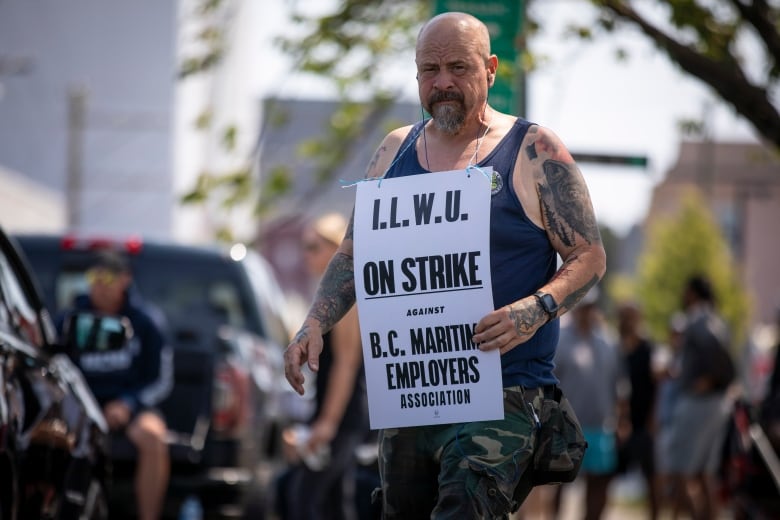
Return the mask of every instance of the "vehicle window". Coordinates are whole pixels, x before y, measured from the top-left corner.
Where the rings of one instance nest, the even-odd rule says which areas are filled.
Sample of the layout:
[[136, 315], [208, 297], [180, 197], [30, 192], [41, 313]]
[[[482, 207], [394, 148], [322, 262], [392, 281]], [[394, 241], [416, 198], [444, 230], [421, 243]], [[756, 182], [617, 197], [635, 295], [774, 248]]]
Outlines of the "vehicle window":
[[[248, 331], [263, 337], [270, 333], [274, 338], [287, 335], [276, 332], [278, 326], [267, 319], [266, 302], [270, 300], [276, 304], [279, 300], [271, 283], [265, 280], [258, 283], [268, 291], [270, 287], [274, 295], [270, 298], [255, 294], [252, 286], [258, 282], [252, 276], [249, 284], [240, 264], [216, 256], [192, 254], [174, 249], [151, 248], [131, 258], [135, 288], [139, 296], [156, 311], [164, 315], [169, 330], [177, 335], [183, 331], [188, 338], [194, 335], [205, 337], [209, 333], [213, 333], [219, 325], [228, 325]], [[32, 244], [25, 252], [34, 266], [39, 281], [55, 315], [71, 307], [75, 297], [88, 291], [88, 285], [83, 273], [90, 264], [92, 256], [88, 250], [57, 251], [58, 245], [36, 247]], [[58, 255], [52, 254], [52, 247]]]
[[169, 318], [180, 319], [194, 318], [206, 314], [222, 323], [238, 327], [243, 327], [246, 321], [240, 300], [235, 288], [224, 282], [213, 280], [207, 282], [191, 279], [170, 279], [158, 287], [159, 291], [151, 290], [141, 282], [141, 293], [154, 295], [154, 302]]
[[255, 292], [263, 317], [266, 321], [265, 325], [273, 339], [281, 346], [285, 346], [290, 338], [285, 320], [288, 310], [285, 296], [272, 274], [270, 266], [260, 256], [250, 252], [244, 260], [244, 264], [252, 287]]
[[41, 347], [43, 342], [43, 338], [39, 328], [38, 318], [33, 306], [30, 301], [28, 296], [18, 282], [18, 275], [13, 269], [5, 254], [0, 254], [0, 305], [2, 309], [3, 317], [1, 326], [11, 328], [11, 332], [19, 335], [29, 343]]
[[142, 296], [156, 305], [165, 315], [174, 331], [182, 328], [206, 333], [211, 332], [220, 325], [228, 325], [257, 332], [256, 320], [252, 319], [248, 299], [238, 278], [228, 269], [212, 265], [199, 266], [194, 264], [184, 265], [179, 264], [165, 265], [157, 264], [154, 269], [141, 269], [136, 267], [135, 281]]
[[55, 287], [56, 295], [56, 305], [59, 310], [72, 308], [75, 299], [78, 295], [87, 293], [89, 289], [84, 271], [63, 271], [56, 281]]
[[[239, 293], [232, 281], [186, 275], [170, 276], [157, 276], [139, 272], [135, 277], [137, 289], [143, 299], [148, 301], [164, 312], [169, 321], [174, 325], [189, 321], [194, 328], [198, 328], [195, 320], [202, 319], [213, 322], [244, 328], [247, 322], [246, 313]], [[88, 291], [88, 285], [83, 271], [64, 271], [57, 279], [55, 285], [57, 309], [65, 309], [71, 307], [75, 297]]]
[[246, 324], [245, 314], [242, 308], [240, 297], [235, 288], [227, 284], [220, 283], [216, 283], [211, 289], [208, 296], [208, 300], [212, 306], [224, 312], [227, 323], [235, 327], [245, 328]]

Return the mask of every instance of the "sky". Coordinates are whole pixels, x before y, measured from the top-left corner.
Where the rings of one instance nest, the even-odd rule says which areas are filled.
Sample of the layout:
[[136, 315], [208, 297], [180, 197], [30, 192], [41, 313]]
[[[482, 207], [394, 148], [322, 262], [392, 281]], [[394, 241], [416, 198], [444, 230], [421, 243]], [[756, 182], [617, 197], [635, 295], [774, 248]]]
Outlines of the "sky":
[[[711, 137], [717, 141], [756, 141], [755, 131], [712, 93], [709, 88], [681, 71], [637, 32], [625, 32], [616, 37], [604, 38], [588, 43], [562, 36], [567, 22], [586, 19], [591, 8], [582, 0], [546, 0], [535, 4], [540, 11], [535, 14], [543, 23], [544, 31], [530, 42], [531, 51], [546, 56], [545, 64], [529, 76], [527, 87], [528, 119], [553, 130], [572, 152], [644, 155], [650, 160], [647, 168], [607, 166], [589, 163], [579, 164], [587, 182], [598, 220], [620, 235], [643, 220], [648, 208], [653, 188], [675, 163], [681, 136], [677, 126], [682, 119], [708, 119]], [[264, 96], [307, 97], [328, 96], [328, 88], [311, 83], [311, 78], [296, 78], [290, 71], [289, 61], [270, 42], [274, 35], [293, 30], [285, 16], [288, 3], [283, 0], [274, 0], [262, 10], [258, 33], [264, 41], [263, 71], [258, 87]], [[412, 51], [393, 73], [394, 77], [410, 79], [403, 89], [406, 101], [417, 101], [414, 58]], [[614, 55], [619, 45], [629, 52], [629, 60], [618, 61]], [[298, 0], [299, 6], [308, 2]], [[323, 10], [321, 1], [316, 6]]]

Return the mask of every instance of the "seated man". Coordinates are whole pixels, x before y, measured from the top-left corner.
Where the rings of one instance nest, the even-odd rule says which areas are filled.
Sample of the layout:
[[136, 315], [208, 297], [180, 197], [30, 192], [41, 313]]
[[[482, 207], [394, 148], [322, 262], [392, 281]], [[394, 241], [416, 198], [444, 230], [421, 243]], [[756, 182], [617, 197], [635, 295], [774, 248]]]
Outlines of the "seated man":
[[110, 251], [102, 251], [86, 274], [89, 285], [89, 293], [76, 297], [73, 311], [92, 311], [100, 314], [124, 316], [129, 320], [134, 334], [121, 349], [107, 352], [83, 352], [75, 360], [103, 410], [106, 421], [112, 432], [123, 432], [136, 449], [138, 457], [135, 474], [135, 492], [139, 520], [152, 520], [160, 517], [170, 471], [169, 451], [166, 442], [167, 427], [164, 418], [153, 408], [169, 394], [172, 383], [172, 351], [166, 344], [161, 331], [130, 289], [132, 280], [129, 264], [121, 255]]

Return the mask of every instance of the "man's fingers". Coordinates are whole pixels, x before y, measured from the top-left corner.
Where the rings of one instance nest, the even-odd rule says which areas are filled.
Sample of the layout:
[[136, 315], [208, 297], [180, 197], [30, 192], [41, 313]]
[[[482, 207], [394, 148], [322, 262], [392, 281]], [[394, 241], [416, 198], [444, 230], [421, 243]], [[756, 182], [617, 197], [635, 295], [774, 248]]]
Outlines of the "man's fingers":
[[320, 355], [322, 350], [322, 342], [312, 342], [309, 344], [308, 355], [308, 360], [307, 358], [309, 368], [314, 372], [318, 371], [319, 366], [318, 361]]
[[475, 333], [482, 333], [500, 322], [501, 317], [495, 310], [480, 319], [475, 329]]
[[299, 344], [291, 344], [285, 351], [284, 357], [285, 369], [285, 376], [288, 382], [295, 391], [301, 395], [305, 394], [303, 385], [306, 380], [300, 369], [303, 362], [302, 349]]
[[301, 371], [301, 367], [305, 361], [313, 372], [319, 369], [318, 359], [323, 347], [322, 338], [319, 330], [311, 331], [309, 325], [304, 325], [295, 338], [286, 349], [284, 357], [285, 361], [285, 375], [289, 383], [300, 395], [304, 395], [304, 388], [303, 386], [305, 379]]

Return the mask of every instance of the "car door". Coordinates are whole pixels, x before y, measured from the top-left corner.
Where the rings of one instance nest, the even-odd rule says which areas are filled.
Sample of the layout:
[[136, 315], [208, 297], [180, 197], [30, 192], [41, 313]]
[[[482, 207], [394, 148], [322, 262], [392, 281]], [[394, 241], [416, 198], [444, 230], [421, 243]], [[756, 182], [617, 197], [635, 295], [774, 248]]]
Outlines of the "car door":
[[64, 353], [57, 353], [54, 328], [49, 315], [44, 309], [26, 265], [7, 236], [0, 229], [0, 358], [2, 362], [2, 396], [0, 400], [1, 439], [0, 446], [9, 479], [4, 479], [8, 488], [0, 490], [8, 500], [1, 501], [0, 517], [13, 518], [15, 513], [24, 518], [46, 517], [61, 509], [64, 498], [63, 489], [73, 490], [66, 478], [73, 460], [99, 460], [100, 430], [106, 430], [102, 415], [81, 374]]

